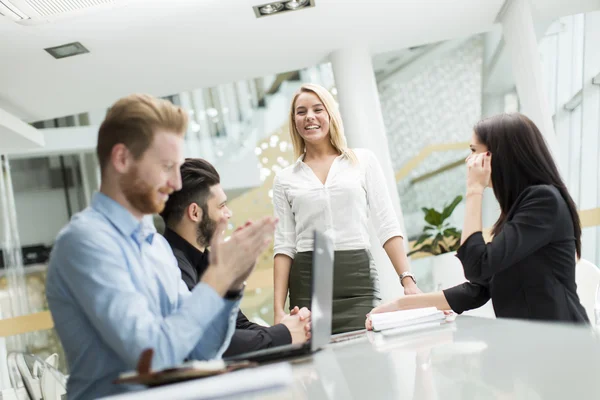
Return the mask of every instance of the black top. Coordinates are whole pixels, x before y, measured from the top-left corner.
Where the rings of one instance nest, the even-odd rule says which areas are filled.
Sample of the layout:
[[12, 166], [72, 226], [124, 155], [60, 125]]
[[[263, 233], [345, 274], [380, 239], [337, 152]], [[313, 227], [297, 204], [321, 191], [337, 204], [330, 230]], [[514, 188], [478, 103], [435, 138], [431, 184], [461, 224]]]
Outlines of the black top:
[[575, 280], [576, 244], [572, 219], [566, 202], [554, 185], [536, 185], [528, 188], [521, 193], [508, 213], [507, 220], [501, 231], [490, 243], [486, 244], [481, 232], [476, 232], [467, 239], [459, 249], [457, 255], [463, 265], [465, 277], [470, 281], [443, 291], [452, 310], [458, 313], [483, 306], [491, 297], [496, 317], [585, 323], [589, 323], [586, 313], [578, 298]]
[[[239, 311], [236, 322], [236, 329], [233, 335], [229, 346], [223, 355], [226, 357], [276, 346], [284, 345], [292, 343], [291, 335], [286, 325], [280, 324], [270, 327], [266, 327], [250, 322], [243, 313]], [[182, 274], [182, 278], [189, 290], [192, 290], [200, 280], [209, 265], [209, 253], [207, 249], [204, 253], [200, 251], [176, 233], [168, 228], [166, 228], [164, 236], [170, 245], [176, 258]]]

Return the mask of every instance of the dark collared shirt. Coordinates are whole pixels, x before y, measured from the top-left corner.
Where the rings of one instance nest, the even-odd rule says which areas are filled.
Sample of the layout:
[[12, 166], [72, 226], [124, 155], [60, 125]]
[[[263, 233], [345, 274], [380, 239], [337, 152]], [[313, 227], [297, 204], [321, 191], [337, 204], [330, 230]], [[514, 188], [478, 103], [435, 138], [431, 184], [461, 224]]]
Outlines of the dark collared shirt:
[[458, 250], [457, 255], [463, 265], [465, 276], [469, 281], [443, 291], [451, 308], [458, 313], [482, 306], [491, 298], [497, 318], [506, 318], [570, 322], [588, 324], [589, 320], [578, 296], [575, 278], [576, 260], [576, 245], [573, 222], [567, 203], [557, 188], [549, 185], [535, 185], [526, 189], [521, 193], [508, 213], [507, 220], [499, 234], [489, 243], [485, 242], [481, 232], [473, 233]]
[[[230, 344], [223, 356], [226, 357], [266, 348], [288, 344], [292, 343], [291, 334], [285, 325], [281, 324], [270, 327], [266, 327], [250, 322], [244, 314], [240, 310], [237, 317], [236, 328]], [[200, 282], [202, 276], [208, 267], [209, 263], [209, 251], [202, 252], [173, 231], [166, 227], [164, 236], [172, 249], [180, 269], [182, 278], [190, 291]]]

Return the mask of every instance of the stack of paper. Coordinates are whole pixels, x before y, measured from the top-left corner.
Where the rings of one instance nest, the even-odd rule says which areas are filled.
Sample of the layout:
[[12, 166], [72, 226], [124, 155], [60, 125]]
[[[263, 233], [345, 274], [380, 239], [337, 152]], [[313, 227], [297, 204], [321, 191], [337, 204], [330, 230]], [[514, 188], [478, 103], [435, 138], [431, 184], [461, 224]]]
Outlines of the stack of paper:
[[395, 328], [399, 328], [440, 321], [440, 322], [444, 320], [445, 316], [443, 312], [434, 307], [405, 310], [392, 312], [375, 314], [370, 315], [371, 320], [374, 331], [380, 331]]

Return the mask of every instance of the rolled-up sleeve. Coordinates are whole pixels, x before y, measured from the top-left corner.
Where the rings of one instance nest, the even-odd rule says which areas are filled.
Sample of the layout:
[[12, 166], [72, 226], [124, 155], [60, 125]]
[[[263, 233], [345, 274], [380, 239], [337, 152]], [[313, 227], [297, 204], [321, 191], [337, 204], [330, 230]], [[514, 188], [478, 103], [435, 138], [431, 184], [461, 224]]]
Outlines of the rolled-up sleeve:
[[274, 242], [274, 257], [278, 254], [283, 254], [288, 256], [293, 259], [296, 253], [296, 241], [295, 222], [291, 207], [284, 190], [280, 177], [276, 175], [273, 185], [273, 202], [275, 215], [279, 220], [275, 231]]
[[453, 311], [460, 314], [466, 311], [478, 308], [486, 304], [491, 299], [487, 283], [478, 283], [466, 282], [442, 291], [448, 303]]
[[404, 237], [402, 232], [390, 198], [382, 169], [374, 154], [368, 150], [363, 150], [365, 153], [365, 168], [366, 170], [365, 183], [370, 216], [381, 245], [383, 245], [390, 239], [397, 236]]

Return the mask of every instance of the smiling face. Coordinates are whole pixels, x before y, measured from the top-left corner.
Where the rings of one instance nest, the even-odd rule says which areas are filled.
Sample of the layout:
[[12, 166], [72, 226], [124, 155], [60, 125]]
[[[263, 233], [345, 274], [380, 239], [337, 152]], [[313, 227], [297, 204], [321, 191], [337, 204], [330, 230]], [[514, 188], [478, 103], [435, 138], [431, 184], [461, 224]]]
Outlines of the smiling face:
[[296, 129], [305, 142], [316, 144], [329, 139], [330, 117], [322, 101], [315, 93], [309, 92], [302, 92], [296, 99], [294, 106], [294, 120]]
[[205, 247], [209, 245], [214, 234], [219, 221], [224, 218], [224, 219], [229, 220], [232, 216], [232, 212], [227, 205], [227, 197], [221, 185], [218, 184], [211, 187], [209, 196], [204, 205], [200, 207], [202, 210], [202, 216], [198, 222], [197, 220], [197, 227], [196, 238], [198, 245]]
[[120, 189], [132, 208], [141, 214], [149, 214], [158, 213], [162, 211], [171, 193], [181, 188], [181, 177], [179, 168], [183, 161], [183, 136], [167, 132], [158, 132], [150, 146], [138, 160], [130, 159], [130, 165], [122, 171], [119, 181]]

